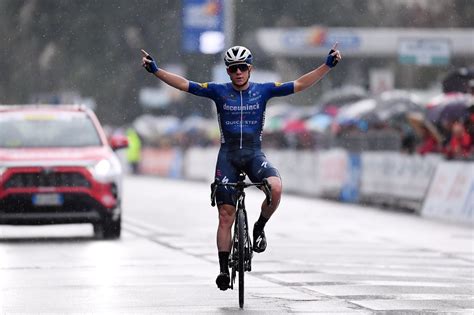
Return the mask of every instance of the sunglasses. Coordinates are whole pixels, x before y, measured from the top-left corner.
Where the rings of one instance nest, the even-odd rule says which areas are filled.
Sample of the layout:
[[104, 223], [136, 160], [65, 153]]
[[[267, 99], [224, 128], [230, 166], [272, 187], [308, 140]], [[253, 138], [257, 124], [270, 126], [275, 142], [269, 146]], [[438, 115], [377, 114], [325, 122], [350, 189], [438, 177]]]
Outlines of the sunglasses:
[[232, 73], [236, 73], [238, 69], [242, 72], [244, 72], [248, 70], [249, 69], [249, 65], [245, 64], [238, 64], [236, 65], [232, 65], [228, 67], [229, 72]]

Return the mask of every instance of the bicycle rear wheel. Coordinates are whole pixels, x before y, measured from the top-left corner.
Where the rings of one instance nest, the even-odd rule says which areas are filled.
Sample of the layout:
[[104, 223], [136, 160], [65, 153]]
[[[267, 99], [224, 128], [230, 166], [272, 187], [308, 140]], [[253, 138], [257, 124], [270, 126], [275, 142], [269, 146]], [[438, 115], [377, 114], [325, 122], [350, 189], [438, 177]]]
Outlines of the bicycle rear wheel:
[[242, 309], [244, 305], [244, 283], [245, 261], [245, 253], [244, 248], [246, 236], [246, 230], [245, 223], [246, 225], [245, 215], [243, 210], [239, 210], [238, 213], [238, 259], [239, 284], [239, 305]]

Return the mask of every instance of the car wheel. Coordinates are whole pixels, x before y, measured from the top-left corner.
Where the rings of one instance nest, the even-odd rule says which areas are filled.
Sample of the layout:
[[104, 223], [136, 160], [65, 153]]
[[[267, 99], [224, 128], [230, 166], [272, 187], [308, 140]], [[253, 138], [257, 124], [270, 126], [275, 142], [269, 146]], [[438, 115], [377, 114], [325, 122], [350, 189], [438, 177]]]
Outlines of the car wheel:
[[121, 232], [121, 215], [115, 220], [111, 219], [113, 217], [106, 215], [101, 222], [95, 223], [93, 224], [94, 234], [95, 238], [100, 239], [116, 239], [120, 238]]
[[102, 222], [103, 236], [104, 239], [116, 239], [120, 238], [121, 232], [121, 216], [119, 216], [118, 219], [114, 220], [113, 221], [111, 217], [106, 217], [104, 221]]
[[93, 227], [94, 237], [97, 239], [102, 239], [103, 237], [103, 230], [102, 223], [93, 223]]

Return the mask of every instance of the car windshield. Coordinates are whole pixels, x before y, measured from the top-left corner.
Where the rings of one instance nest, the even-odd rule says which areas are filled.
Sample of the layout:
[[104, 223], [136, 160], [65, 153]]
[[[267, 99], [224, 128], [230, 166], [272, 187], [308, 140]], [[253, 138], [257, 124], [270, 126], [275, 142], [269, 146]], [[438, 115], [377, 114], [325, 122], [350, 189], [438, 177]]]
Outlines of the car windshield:
[[92, 121], [85, 113], [79, 112], [29, 112], [25, 113], [15, 112], [0, 113], [0, 147], [5, 148], [27, 148], [58, 147], [75, 147], [98, 146], [102, 144], [98, 133]]

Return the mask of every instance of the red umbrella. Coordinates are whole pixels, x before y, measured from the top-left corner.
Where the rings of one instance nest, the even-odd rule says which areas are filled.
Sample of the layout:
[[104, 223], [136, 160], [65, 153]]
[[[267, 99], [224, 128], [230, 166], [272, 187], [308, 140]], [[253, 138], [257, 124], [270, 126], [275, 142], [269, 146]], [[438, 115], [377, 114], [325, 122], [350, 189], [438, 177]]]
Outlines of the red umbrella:
[[300, 119], [289, 119], [285, 124], [283, 128], [283, 131], [286, 133], [303, 133], [308, 131], [305, 121]]

